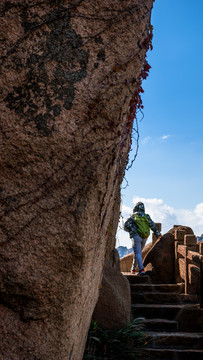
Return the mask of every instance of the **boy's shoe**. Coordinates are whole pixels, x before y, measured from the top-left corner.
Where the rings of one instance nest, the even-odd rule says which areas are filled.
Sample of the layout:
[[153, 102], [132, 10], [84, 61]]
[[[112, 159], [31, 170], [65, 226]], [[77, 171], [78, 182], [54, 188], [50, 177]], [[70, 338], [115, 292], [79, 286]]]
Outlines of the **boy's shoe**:
[[131, 270], [131, 274], [136, 274], [136, 272], [133, 268], [133, 270]]
[[138, 276], [143, 275], [145, 275], [145, 271], [143, 269], [139, 271]]

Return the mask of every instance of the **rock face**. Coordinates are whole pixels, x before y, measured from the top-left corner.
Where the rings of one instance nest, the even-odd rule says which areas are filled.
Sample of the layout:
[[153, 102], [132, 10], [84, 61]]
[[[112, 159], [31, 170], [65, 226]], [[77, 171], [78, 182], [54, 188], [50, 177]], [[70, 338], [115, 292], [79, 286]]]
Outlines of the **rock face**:
[[131, 120], [136, 102], [135, 95], [139, 85], [138, 81], [143, 65], [150, 38], [150, 16], [153, 0], [72, 1], [2, 0], [1, 5], [2, 16], [1, 83], [2, 100], [1, 105], [1, 120], [0, 227], [0, 338], [0, 359], [31, 360], [81, 360], [89, 326], [98, 295], [105, 255], [112, 211], [119, 200], [118, 194], [128, 155], [132, 124]]
[[[111, 215], [110, 224], [107, 236], [107, 243], [104, 268], [102, 280], [99, 291], [99, 296], [93, 315], [93, 320], [96, 320], [99, 326], [106, 329], [118, 329], [123, 327], [130, 322], [131, 306], [131, 295], [129, 282], [121, 273], [120, 264], [120, 260], [118, 252], [115, 248], [116, 240], [116, 233], [120, 208], [120, 201], [116, 201]], [[119, 192], [116, 196], [120, 197]]]
[[105, 329], [118, 329], [123, 327], [130, 322], [131, 306], [131, 295], [129, 281], [124, 276], [121, 272], [117, 271], [114, 267], [104, 266], [104, 272], [103, 277], [100, 289], [99, 298], [93, 314], [93, 320], [97, 321], [98, 325]]
[[153, 282], [158, 283], [174, 283], [174, 235], [170, 233], [167, 233], [160, 237], [146, 256], [144, 260], [144, 265], [145, 271], [151, 278]]

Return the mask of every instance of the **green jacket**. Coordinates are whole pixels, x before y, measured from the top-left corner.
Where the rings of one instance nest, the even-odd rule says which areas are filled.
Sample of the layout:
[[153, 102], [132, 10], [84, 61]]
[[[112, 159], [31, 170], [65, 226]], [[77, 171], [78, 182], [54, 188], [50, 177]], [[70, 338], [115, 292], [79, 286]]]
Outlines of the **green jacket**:
[[137, 235], [139, 235], [137, 231], [137, 229], [136, 222], [134, 218], [135, 214], [139, 216], [146, 216], [147, 219], [149, 224], [150, 229], [154, 232], [154, 234], [158, 237], [161, 235], [155, 224], [152, 220], [150, 216], [143, 211], [140, 210], [133, 213], [133, 215], [129, 218], [127, 220], [124, 225], [124, 230], [130, 233], [130, 238], [132, 238]]

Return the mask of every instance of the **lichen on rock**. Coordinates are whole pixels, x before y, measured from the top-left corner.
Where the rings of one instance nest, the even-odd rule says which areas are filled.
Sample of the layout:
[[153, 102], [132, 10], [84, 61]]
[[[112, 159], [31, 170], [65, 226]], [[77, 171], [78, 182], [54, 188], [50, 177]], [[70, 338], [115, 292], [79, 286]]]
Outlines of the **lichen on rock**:
[[146, 45], [150, 29], [150, 18], [153, 0], [69, 1], [3, 0], [1, 4], [2, 17], [1, 80], [1, 115], [3, 120], [0, 125], [1, 161], [0, 186], [0, 289], [1, 295], [0, 358], [53, 360], [81, 359], [92, 314], [98, 298], [107, 244], [107, 233], [112, 212], [117, 201], [128, 156], [132, 127], [128, 120], [138, 79], [145, 61]]

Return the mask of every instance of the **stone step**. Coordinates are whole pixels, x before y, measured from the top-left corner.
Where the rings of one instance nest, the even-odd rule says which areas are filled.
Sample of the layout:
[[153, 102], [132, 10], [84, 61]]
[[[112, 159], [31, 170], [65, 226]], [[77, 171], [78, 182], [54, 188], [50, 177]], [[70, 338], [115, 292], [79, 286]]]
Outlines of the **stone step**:
[[162, 319], [146, 319], [143, 321], [144, 327], [144, 331], [166, 331], [173, 332], [171, 331], [177, 332], [178, 330], [178, 322], [174, 320]]
[[145, 275], [137, 276], [138, 275], [133, 275], [129, 273], [124, 273], [122, 274], [126, 276], [125, 277], [129, 280], [130, 284], [151, 284], [151, 278], [149, 276]]
[[140, 283], [136, 284], [131, 284], [131, 291], [134, 292], [148, 292], [146, 293], [153, 292], [164, 292], [168, 293], [170, 292], [179, 294], [184, 292], [184, 284], [180, 283], [181, 284], [145, 284]]
[[197, 296], [193, 295], [188, 295], [176, 293], [168, 293], [158, 292], [154, 293], [152, 292], [146, 293], [148, 292], [140, 293], [142, 292], [137, 292], [133, 290], [132, 292], [131, 290], [131, 299], [133, 304], [137, 303], [144, 304], [144, 303], [149, 304], [174, 304], [191, 303], [195, 303], [195, 305], [198, 301]]
[[199, 304], [199, 300], [197, 296], [198, 295], [186, 294], [181, 294], [181, 299], [182, 303], [188, 303]]
[[143, 317], [149, 319], [157, 319], [155, 318], [174, 320], [174, 319], [177, 314], [185, 305], [181, 304], [153, 304], [132, 304], [131, 308], [132, 310], [132, 317], [134, 318], [139, 317]]
[[176, 332], [157, 332], [152, 331], [154, 332], [149, 332], [145, 333], [145, 339], [147, 344], [146, 347], [161, 349], [161, 348], [174, 349], [197, 349], [195, 350], [203, 349], [203, 333], [198, 333]]
[[185, 350], [165, 349], [160, 349], [148, 348], [143, 350], [141, 359], [144, 360], [202, 360], [203, 358], [203, 350], [193, 350], [195, 349], [189, 350], [190, 349]]

